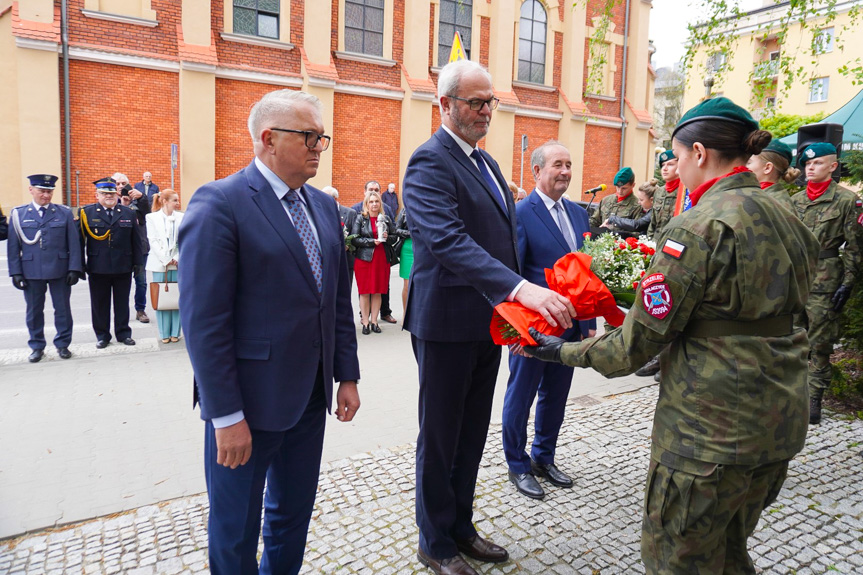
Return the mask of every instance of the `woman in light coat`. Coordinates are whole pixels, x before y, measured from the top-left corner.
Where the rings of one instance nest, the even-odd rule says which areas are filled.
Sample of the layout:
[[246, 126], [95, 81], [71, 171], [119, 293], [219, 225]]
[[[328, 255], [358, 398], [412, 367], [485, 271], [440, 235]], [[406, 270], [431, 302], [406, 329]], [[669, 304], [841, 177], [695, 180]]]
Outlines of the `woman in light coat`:
[[[147, 270], [152, 272], [154, 282], [177, 282], [178, 248], [178, 230], [184, 214], [179, 211], [180, 203], [178, 194], [169, 188], [153, 196], [152, 211], [146, 215], [146, 226], [150, 249], [146, 265]], [[179, 310], [160, 311], [156, 310], [156, 314], [159, 333], [162, 343], [178, 342], [181, 328]]]

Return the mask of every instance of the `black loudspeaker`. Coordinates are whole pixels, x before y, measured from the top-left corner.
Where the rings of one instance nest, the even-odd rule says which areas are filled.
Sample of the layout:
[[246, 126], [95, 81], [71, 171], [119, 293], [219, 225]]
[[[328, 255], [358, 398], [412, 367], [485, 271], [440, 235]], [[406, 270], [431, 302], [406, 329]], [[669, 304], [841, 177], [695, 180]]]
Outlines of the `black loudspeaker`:
[[[844, 131], [843, 125], [834, 123], [818, 123], [803, 126], [798, 129], [797, 150], [797, 154], [796, 158], [800, 158], [802, 153], [805, 148], [814, 143], [823, 142], [828, 142], [834, 145], [837, 149], [837, 157], [841, 157], [841, 148]], [[832, 175], [834, 181], [839, 182], [842, 169], [841, 161]], [[800, 176], [805, 180], [805, 173]]]

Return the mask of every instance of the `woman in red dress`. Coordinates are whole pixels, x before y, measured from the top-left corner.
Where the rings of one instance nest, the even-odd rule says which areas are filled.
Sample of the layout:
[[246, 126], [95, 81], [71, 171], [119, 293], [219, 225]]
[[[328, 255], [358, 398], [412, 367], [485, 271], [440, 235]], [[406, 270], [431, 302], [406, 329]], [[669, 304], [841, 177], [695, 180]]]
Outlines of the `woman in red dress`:
[[[362, 327], [362, 332], [365, 336], [371, 332], [382, 333], [377, 321], [381, 305], [381, 294], [388, 290], [390, 266], [385, 250], [388, 243], [390, 248], [397, 238], [394, 232], [393, 223], [383, 212], [381, 195], [376, 192], [369, 192], [364, 199], [362, 213], [355, 221], [351, 233], [356, 236], [352, 241], [356, 247], [355, 274], [358, 288]], [[379, 232], [379, 225], [383, 228]]]

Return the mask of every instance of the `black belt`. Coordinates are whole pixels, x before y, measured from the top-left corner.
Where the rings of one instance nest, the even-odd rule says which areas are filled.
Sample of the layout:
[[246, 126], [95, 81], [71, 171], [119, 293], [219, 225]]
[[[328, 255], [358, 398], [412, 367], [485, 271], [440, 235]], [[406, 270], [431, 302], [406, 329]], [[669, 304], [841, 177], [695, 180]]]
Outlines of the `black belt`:
[[687, 325], [683, 332], [686, 337], [697, 338], [705, 338], [735, 336], [784, 337], [793, 333], [793, 315], [782, 315], [751, 321], [725, 320], [696, 320]]
[[818, 257], [819, 260], [824, 259], [834, 258], [839, 256], [839, 251], [837, 247], [833, 249], [829, 249], [820, 251]]

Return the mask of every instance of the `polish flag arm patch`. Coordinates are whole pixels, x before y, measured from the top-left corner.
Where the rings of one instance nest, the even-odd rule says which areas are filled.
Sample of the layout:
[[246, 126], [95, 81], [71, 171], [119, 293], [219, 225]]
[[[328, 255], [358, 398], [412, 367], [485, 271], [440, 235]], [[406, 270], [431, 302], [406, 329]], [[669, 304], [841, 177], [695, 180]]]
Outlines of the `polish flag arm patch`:
[[680, 259], [684, 252], [686, 248], [686, 246], [680, 243], [670, 239], [667, 239], [661, 251], [666, 254], [677, 259]]

